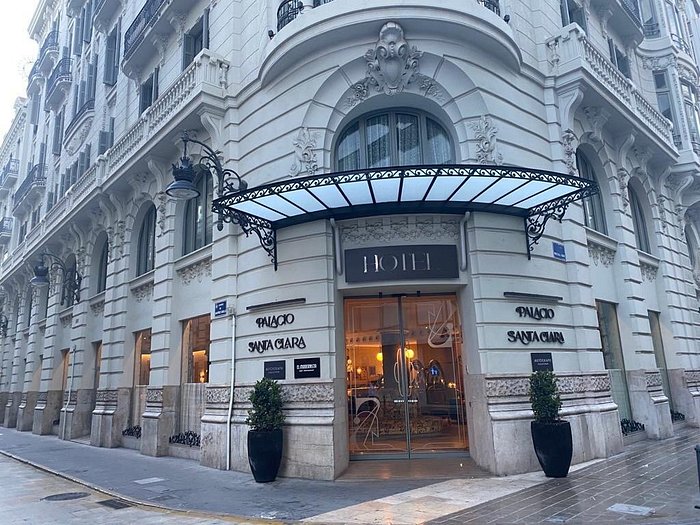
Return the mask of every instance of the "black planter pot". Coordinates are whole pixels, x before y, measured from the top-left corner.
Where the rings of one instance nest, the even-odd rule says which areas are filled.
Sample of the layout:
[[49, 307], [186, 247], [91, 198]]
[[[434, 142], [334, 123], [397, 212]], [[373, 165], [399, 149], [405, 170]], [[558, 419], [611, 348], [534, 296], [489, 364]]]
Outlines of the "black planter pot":
[[274, 481], [278, 472], [280, 465], [282, 456], [283, 436], [282, 429], [270, 431], [259, 431], [249, 430], [247, 438], [249, 462], [255, 481], [261, 483]]
[[533, 443], [538, 460], [544, 472], [547, 477], [566, 477], [571, 463], [572, 455], [572, 437], [570, 423], [567, 421], [561, 420], [550, 423], [541, 423], [534, 421], [531, 422], [531, 431]]

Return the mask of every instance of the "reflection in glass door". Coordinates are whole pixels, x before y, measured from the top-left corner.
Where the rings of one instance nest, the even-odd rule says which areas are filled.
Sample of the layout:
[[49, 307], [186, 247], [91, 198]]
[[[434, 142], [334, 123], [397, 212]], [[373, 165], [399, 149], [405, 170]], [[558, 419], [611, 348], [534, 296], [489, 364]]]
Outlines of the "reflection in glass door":
[[356, 456], [375, 454], [400, 455], [451, 450], [466, 450], [468, 445], [461, 368], [461, 329], [455, 295], [345, 299], [346, 366], [350, 454]]

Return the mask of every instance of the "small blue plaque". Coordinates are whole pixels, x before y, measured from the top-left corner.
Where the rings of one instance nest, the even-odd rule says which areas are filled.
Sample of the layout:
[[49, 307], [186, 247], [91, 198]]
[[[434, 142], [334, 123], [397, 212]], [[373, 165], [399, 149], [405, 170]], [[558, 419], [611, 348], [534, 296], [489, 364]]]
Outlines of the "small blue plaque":
[[226, 316], [227, 312], [227, 302], [228, 301], [225, 300], [221, 301], [215, 302], [214, 309], [214, 317]]
[[553, 257], [555, 258], [564, 261], [566, 261], [565, 245], [555, 242], [552, 243]]

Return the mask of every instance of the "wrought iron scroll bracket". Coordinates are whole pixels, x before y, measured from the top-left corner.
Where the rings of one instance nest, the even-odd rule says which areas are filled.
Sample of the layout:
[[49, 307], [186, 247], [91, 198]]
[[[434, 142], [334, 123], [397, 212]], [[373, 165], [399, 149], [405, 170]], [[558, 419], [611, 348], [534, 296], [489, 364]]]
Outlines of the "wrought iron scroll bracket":
[[239, 225], [247, 237], [252, 233], [256, 234], [259, 240], [261, 246], [268, 254], [276, 272], [277, 270], [277, 252], [276, 231], [271, 222], [224, 206], [215, 206], [215, 210], [218, 214], [217, 229], [221, 232], [224, 222]]
[[528, 260], [530, 260], [533, 248], [537, 244], [544, 233], [547, 223], [551, 218], [555, 219], [561, 223], [569, 203], [543, 211], [534, 213], [524, 218]]

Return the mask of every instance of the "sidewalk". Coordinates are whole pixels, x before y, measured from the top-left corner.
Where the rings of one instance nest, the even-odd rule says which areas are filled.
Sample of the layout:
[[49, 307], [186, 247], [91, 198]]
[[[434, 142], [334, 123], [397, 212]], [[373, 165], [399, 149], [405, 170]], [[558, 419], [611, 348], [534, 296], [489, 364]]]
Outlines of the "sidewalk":
[[[576, 469], [566, 479], [549, 480], [540, 472], [503, 478], [487, 477], [475, 468], [465, 468], [464, 473], [452, 479], [383, 479], [366, 480], [350, 478], [329, 482], [281, 478], [270, 484], [255, 484], [251, 474], [205, 468], [195, 462], [168, 457], [152, 458], [128, 449], [105, 449], [0, 427], [0, 452], [49, 470], [99, 490], [144, 504], [182, 510], [196, 510], [255, 519], [264, 518], [285, 522], [300, 521], [319, 523], [378, 523], [407, 524], [427, 522], [454, 525], [466, 523], [619, 523], [700, 524], [700, 510], [693, 508], [699, 500], [694, 445], [700, 442], [700, 429], [680, 429], [676, 437], [662, 441], [644, 441], [630, 446], [619, 456]], [[617, 512], [608, 508], [646, 513], [637, 507], [654, 508], [653, 517]]]

